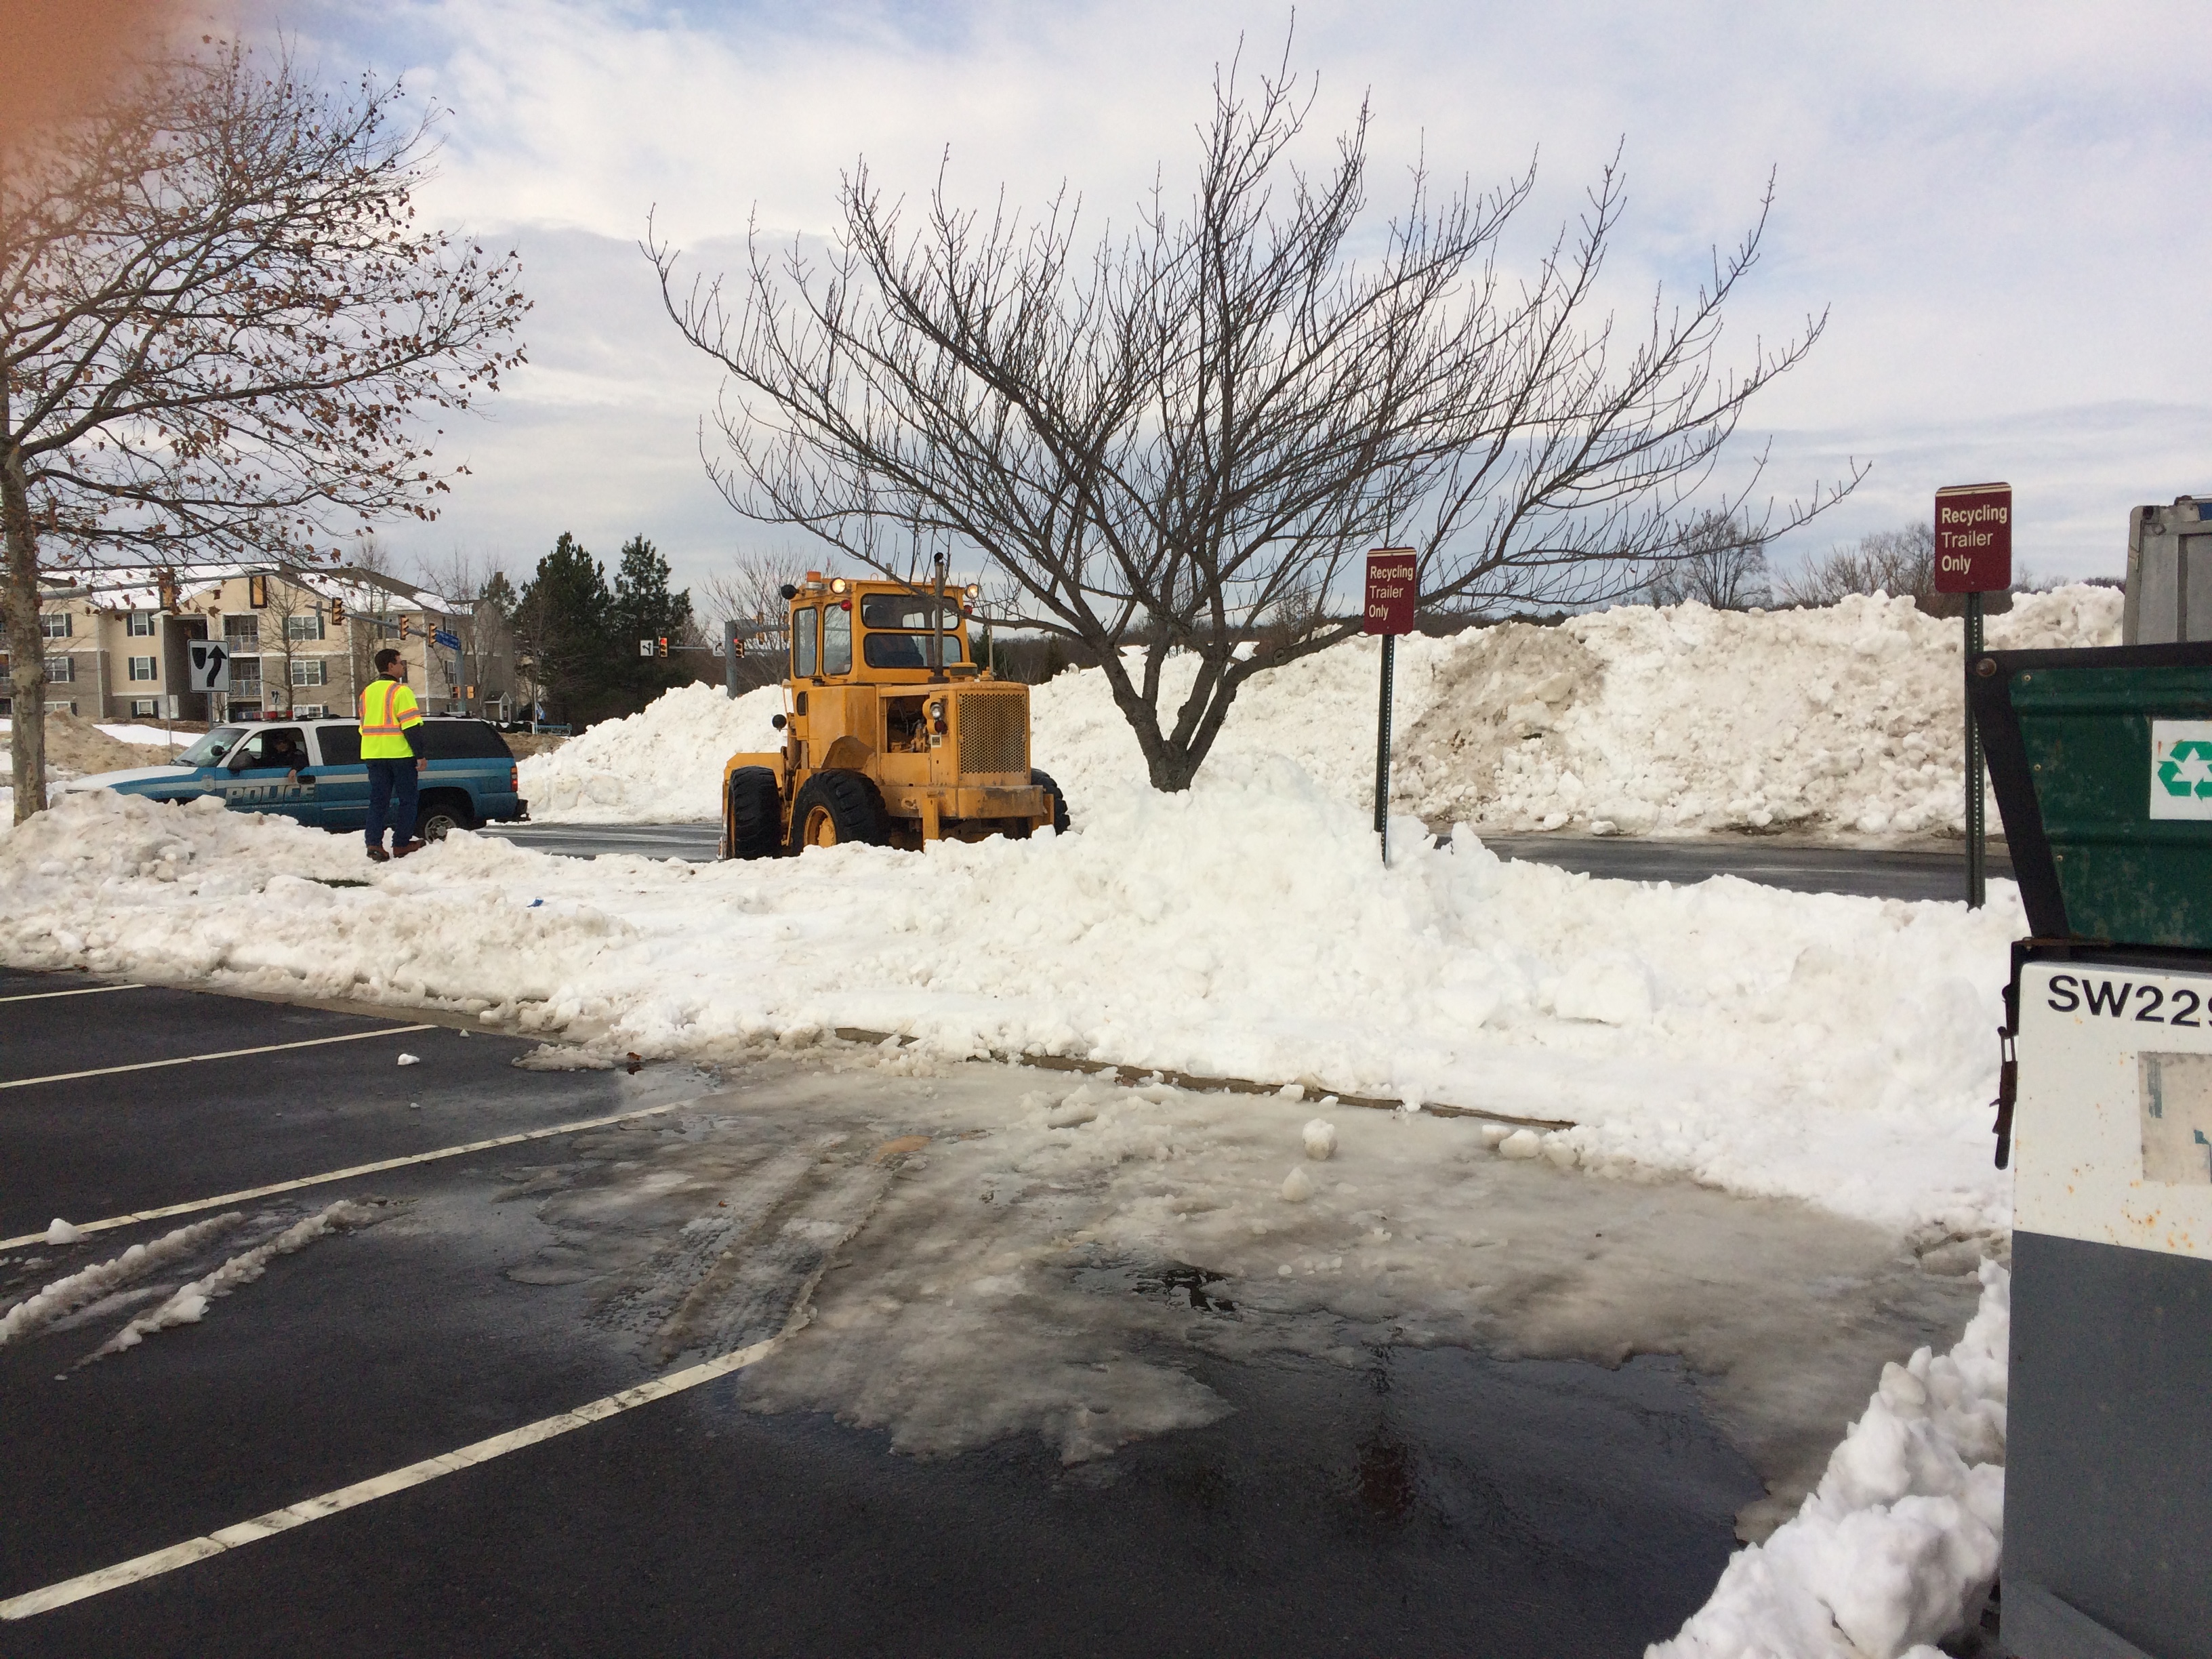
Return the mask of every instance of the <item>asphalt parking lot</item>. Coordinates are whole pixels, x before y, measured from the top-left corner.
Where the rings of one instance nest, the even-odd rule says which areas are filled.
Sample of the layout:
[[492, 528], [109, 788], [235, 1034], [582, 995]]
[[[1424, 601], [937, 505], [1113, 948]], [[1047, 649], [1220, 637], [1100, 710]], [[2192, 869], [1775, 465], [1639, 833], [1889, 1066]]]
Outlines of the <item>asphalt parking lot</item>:
[[[837, 1149], [811, 1134], [803, 1085], [777, 1073], [521, 1070], [532, 1042], [416, 1022], [42, 974], [0, 973], [0, 1650], [13, 1655], [270, 1653], [734, 1654], [1638, 1654], [1699, 1604], [1734, 1547], [1732, 1516], [1763, 1489], [1676, 1362], [1503, 1361], [1463, 1348], [1374, 1346], [1363, 1364], [1243, 1364], [1193, 1348], [1172, 1355], [1234, 1407], [1218, 1423], [1135, 1440], [1107, 1462], [1072, 1466], [1033, 1437], [924, 1460], [821, 1412], [748, 1410], [748, 1356], [774, 1346], [901, 1170], [896, 1092], [870, 1133]], [[48, 1244], [43, 1230], [208, 1200], [222, 1200]], [[111, 1261], [116, 1276], [40, 1312], [27, 1297]], [[707, 1169], [728, 1197], [699, 1210], [673, 1171]], [[195, 1313], [162, 1323], [181, 1290], [228, 1276]], [[623, 1391], [706, 1370], [696, 1386], [641, 1402]], [[332, 1182], [288, 1184], [368, 1163], [388, 1166]]]

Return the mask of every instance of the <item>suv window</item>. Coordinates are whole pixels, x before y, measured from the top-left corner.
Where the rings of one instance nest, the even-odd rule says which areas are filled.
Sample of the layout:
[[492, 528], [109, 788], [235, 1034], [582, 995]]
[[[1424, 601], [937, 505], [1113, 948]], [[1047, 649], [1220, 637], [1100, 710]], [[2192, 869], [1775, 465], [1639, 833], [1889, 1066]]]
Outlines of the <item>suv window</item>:
[[295, 768], [309, 763], [301, 727], [285, 726], [255, 729], [228, 756], [228, 763], [233, 770], [276, 766]]
[[315, 729], [323, 764], [327, 765], [350, 765], [361, 762], [359, 730], [357, 724], [321, 725]]
[[426, 720], [410, 734], [414, 752], [419, 757], [430, 759], [488, 758], [511, 760], [512, 753], [497, 731], [489, 722], [475, 719], [438, 718]]

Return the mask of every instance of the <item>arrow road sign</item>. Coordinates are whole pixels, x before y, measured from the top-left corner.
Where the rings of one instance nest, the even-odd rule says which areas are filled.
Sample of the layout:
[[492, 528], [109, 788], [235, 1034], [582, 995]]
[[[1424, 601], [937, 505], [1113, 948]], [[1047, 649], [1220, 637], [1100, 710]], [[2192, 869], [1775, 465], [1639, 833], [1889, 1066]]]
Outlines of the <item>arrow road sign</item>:
[[193, 691], [228, 691], [229, 688], [228, 653], [225, 645], [219, 641], [197, 640], [188, 642], [188, 684]]

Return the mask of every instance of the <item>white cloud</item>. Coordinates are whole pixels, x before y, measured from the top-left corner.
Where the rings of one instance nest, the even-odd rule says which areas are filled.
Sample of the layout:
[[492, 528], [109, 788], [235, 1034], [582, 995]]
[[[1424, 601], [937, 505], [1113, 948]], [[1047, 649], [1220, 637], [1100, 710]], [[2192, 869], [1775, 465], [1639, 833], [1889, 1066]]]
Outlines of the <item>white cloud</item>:
[[[1740, 355], [1830, 307], [1827, 337], [1750, 422], [1777, 435], [1770, 480], [1787, 495], [1857, 455], [1877, 464], [1860, 497], [1796, 539], [1805, 548], [1924, 515], [1937, 484], [2006, 476], [2021, 492], [2020, 560], [2045, 573], [2117, 571], [2128, 506], [2212, 485], [2203, 460], [2212, 415], [2198, 368], [2212, 343], [2202, 287], [2212, 234], [2195, 198], [2212, 160], [2212, 131], [2170, 70], [2212, 46], [2212, 14], [2196, 3], [1740, 6], [1310, 4], [1300, 9], [1293, 65], [1322, 72], [1316, 136], [1323, 142], [1372, 93], [1375, 200], [1388, 211], [1417, 153], [1442, 174], [1494, 184], [1540, 150], [1541, 185], [1516, 254], [1531, 257], [1623, 139], [1632, 197], [1611, 276], [1624, 308], [1646, 301], [1652, 282], [1695, 283], [1711, 249], [1743, 231], [1771, 168], [1780, 191], [1763, 263], [1729, 332]], [[453, 434], [475, 469], [438, 525], [391, 532], [402, 550], [469, 542], [526, 565], [566, 528], [603, 553], [637, 530], [653, 537], [690, 580], [738, 541], [777, 537], [733, 519], [700, 474], [694, 434], [717, 376], [675, 339], [635, 242], [649, 210], [710, 268], [731, 263], [749, 215], [778, 235], [831, 228], [839, 172], [864, 153], [890, 191], [926, 191], [947, 148], [956, 198], [1033, 206], [1066, 178], [1097, 216], [1123, 221], [1159, 163], [1172, 191], [1186, 177], [1214, 64], [1245, 35], [1247, 64], [1273, 64], [1288, 8], [1130, 4], [691, 8], [580, 0], [475, 0], [387, 4], [328, 0], [278, 17], [334, 79], [370, 64], [453, 111], [432, 212], [517, 243], [526, 256], [532, 361], [486, 422]]]

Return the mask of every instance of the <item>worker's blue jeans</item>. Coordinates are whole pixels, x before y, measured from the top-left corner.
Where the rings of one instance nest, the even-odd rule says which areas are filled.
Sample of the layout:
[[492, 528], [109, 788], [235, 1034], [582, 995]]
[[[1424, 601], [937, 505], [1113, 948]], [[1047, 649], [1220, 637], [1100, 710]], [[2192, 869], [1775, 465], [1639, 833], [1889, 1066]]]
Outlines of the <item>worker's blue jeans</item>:
[[416, 817], [418, 783], [415, 757], [391, 759], [370, 759], [366, 762], [369, 793], [368, 811], [365, 831], [368, 847], [381, 848], [387, 825], [392, 830], [395, 843], [412, 838]]

